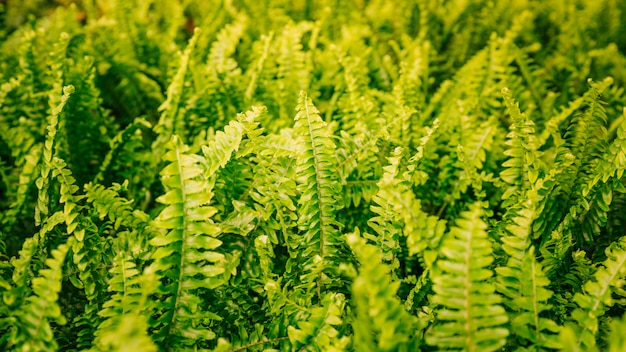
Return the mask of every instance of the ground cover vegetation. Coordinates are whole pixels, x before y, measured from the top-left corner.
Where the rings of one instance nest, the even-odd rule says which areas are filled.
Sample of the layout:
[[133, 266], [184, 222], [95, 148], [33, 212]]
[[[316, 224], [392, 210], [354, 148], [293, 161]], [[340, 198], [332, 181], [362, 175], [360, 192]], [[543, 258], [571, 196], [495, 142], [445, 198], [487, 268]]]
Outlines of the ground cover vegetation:
[[626, 351], [626, 191], [623, 177], [626, 166], [626, 2], [617, 0], [490, 1], [284, 0], [87, 0], [79, 1], [9, 0], [0, 7], [0, 351], [537, 351]]

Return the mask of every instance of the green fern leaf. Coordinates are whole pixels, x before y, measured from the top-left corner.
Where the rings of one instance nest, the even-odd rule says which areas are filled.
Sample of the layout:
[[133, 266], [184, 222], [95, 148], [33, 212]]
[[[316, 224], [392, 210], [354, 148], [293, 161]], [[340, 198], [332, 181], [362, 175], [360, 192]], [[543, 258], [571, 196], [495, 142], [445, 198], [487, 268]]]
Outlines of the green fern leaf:
[[298, 321], [298, 328], [291, 326], [288, 327], [288, 335], [290, 341], [294, 347], [308, 351], [321, 351], [338, 352], [346, 350], [350, 342], [349, 336], [341, 336], [341, 333], [334, 327], [342, 325], [346, 303], [343, 295], [335, 293], [327, 293], [323, 299], [320, 306], [309, 309], [310, 316], [305, 320]]
[[110, 299], [104, 303], [99, 315], [105, 318], [95, 333], [94, 345], [98, 346], [99, 351], [130, 351], [139, 347], [142, 351], [158, 351], [147, 333], [148, 318], [145, 314], [148, 309], [148, 295], [153, 293], [151, 288], [155, 286], [155, 282], [149, 282], [149, 277], [142, 276], [134, 262], [126, 257], [125, 252], [119, 252], [113, 260], [113, 266], [110, 271], [109, 292], [113, 293]]
[[239, 122], [234, 120], [224, 127], [224, 131], [218, 131], [216, 134], [214, 139], [209, 142], [207, 146], [203, 146], [202, 150], [206, 160], [206, 169], [205, 173], [207, 176], [214, 175], [217, 170], [224, 167], [229, 160], [230, 160], [233, 153], [238, 150], [244, 133], [244, 126]]
[[510, 148], [505, 151], [505, 155], [510, 158], [501, 165], [507, 169], [500, 173], [500, 177], [508, 186], [501, 198], [506, 201], [503, 206], [516, 203], [518, 197], [531, 187], [529, 186], [535, 183], [539, 175], [539, 171], [536, 164], [538, 157], [535, 144], [534, 135], [534, 123], [528, 119], [520, 112], [518, 104], [514, 100], [510, 91], [506, 87], [502, 92], [507, 110], [513, 120], [506, 144]]
[[160, 147], [168, 142], [174, 133], [184, 133], [184, 126], [181, 124], [184, 113], [183, 105], [181, 101], [185, 87], [185, 79], [189, 65], [190, 58], [195, 46], [201, 30], [197, 27], [193, 35], [184, 51], [180, 56], [180, 65], [167, 90], [167, 99], [163, 102], [159, 108], [161, 112], [161, 116], [158, 123], [154, 127], [154, 131], [159, 135], [153, 144], [153, 148]]
[[58, 300], [63, 276], [62, 266], [69, 248], [74, 240], [70, 238], [69, 242], [61, 245], [52, 251], [52, 257], [46, 260], [47, 268], [39, 271], [40, 276], [32, 280], [34, 295], [27, 298], [23, 307], [16, 311], [18, 324], [13, 332], [13, 338], [10, 342], [12, 349], [47, 351], [55, 351], [58, 347], [50, 323], [55, 322], [62, 325], [66, 323], [66, 318], [62, 315]]
[[599, 328], [599, 320], [605, 313], [610, 308], [615, 304], [616, 294], [619, 296], [619, 292], [624, 295], [623, 287], [626, 282], [626, 237], [622, 237], [610, 245], [606, 252], [607, 258], [597, 270], [591, 279], [583, 286], [583, 292], [579, 292], [574, 296], [574, 300], [579, 307], [572, 313], [572, 320], [577, 324], [575, 331], [577, 336], [576, 341], [587, 350], [591, 350], [596, 348]]
[[156, 248], [152, 256], [154, 263], [150, 269], [166, 279], [159, 288], [162, 304], [157, 306], [157, 316], [155, 322], [156, 335], [154, 339], [168, 349], [180, 344], [190, 346], [202, 340], [211, 340], [216, 336], [203, 321], [217, 319], [217, 315], [202, 310], [203, 305], [197, 294], [198, 288], [212, 289], [224, 284], [225, 256], [215, 251], [222, 243], [216, 237], [220, 229], [210, 218], [218, 211], [209, 204], [213, 196], [211, 183], [204, 177], [206, 171], [202, 166], [204, 159], [194, 154], [187, 154], [188, 148], [174, 136], [162, 158], [170, 163], [162, 170], [162, 182], [167, 192], [157, 199], [166, 206], [154, 221], [154, 227], [166, 230], [149, 241]]
[[336, 219], [335, 213], [343, 206], [339, 203], [340, 195], [340, 184], [337, 179], [334, 150], [335, 145], [331, 138], [327, 126], [319, 116], [319, 112], [305, 93], [301, 91], [298, 105], [294, 131], [300, 138], [299, 142], [302, 148], [299, 152], [296, 171], [298, 177], [301, 194], [299, 202], [299, 213], [298, 226], [302, 234], [301, 239], [297, 242], [288, 243], [291, 247], [298, 250], [303, 272], [301, 285], [309, 292], [316, 285], [317, 297], [321, 301], [323, 284], [322, 275], [325, 267], [332, 267], [330, 263], [343, 260], [339, 254], [344, 242], [339, 229], [341, 225]]
[[481, 206], [477, 203], [473, 205], [469, 211], [463, 212], [441, 246], [441, 257], [435, 264], [432, 276], [434, 294], [433, 302], [442, 306], [437, 315], [438, 320], [426, 338], [428, 343], [442, 349], [473, 351], [497, 351], [505, 345], [509, 330], [503, 325], [509, 320], [501, 304], [501, 297], [495, 293], [495, 286], [490, 280], [494, 274], [488, 267], [493, 261], [492, 246], [486, 231], [487, 225], [483, 222]]
[[52, 113], [49, 118], [49, 123], [47, 129], [47, 133], [43, 151], [43, 162], [41, 168], [41, 176], [37, 179], [36, 184], [39, 190], [37, 206], [35, 210], [35, 220], [36, 224], [40, 224], [44, 217], [48, 215], [49, 211], [48, 205], [49, 201], [48, 186], [49, 188], [50, 174], [52, 168], [51, 164], [53, 159], [55, 143], [55, 139], [59, 122], [59, 116], [60, 114], [74, 90], [73, 86], [67, 86], [63, 88], [64, 93], [59, 104], [52, 109]]
[[[545, 317], [545, 313], [552, 307], [547, 303], [553, 293], [547, 288], [550, 283], [543, 271], [541, 264], [536, 259], [534, 249], [531, 245], [532, 220], [535, 215], [530, 201], [516, 209], [511, 209], [508, 214], [510, 218], [504, 230], [506, 235], [502, 237], [504, 251], [508, 254], [509, 259], [506, 265], [495, 269], [498, 275], [497, 290], [505, 295], [504, 304], [511, 310], [511, 334], [527, 341], [533, 346], [537, 346], [545, 348], [559, 348], [558, 335], [560, 328], [555, 322]], [[525, 344], [521, 341], [516, 341], [514, 345]]]
[[358, 228], [355, 233], [348, 235], [347, 241], [357, 258], [360, 264], [358, 268], [359, 274], [355, 279], [352, 285], [352, 299], [355, 305], [356, 316], [352, 322], [354, 333], [354, 339], [353, 343], [355, 350], [364, 351], [395, 351], [408, 350], [408, 343], [412, 336], [415, 326], [415, 318], [407, 313], [396, 295], [401, 282], [391, 280], [389, 265], [384, 265], [382, 256], [376, 246], [366, 244], [365, 240], [359, 237]]

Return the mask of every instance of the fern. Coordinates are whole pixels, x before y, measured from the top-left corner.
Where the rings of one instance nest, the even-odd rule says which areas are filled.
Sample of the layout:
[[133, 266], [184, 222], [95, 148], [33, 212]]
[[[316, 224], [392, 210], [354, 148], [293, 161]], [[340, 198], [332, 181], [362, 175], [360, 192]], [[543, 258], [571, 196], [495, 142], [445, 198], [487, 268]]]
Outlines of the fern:
[[[111, 270], [112, 277], [108, 288], [113, 294], [110, 300], [105, 303], [99, 314], [107, 319], [99, 325], [95, 335], [94, 344], [101, 350], [129, 351], [134, 348], [140, 348], [146, 351], [158, 351], [147, 333], [148, 324], [145, 312], [148, 307], [148, 297], [156, 287], [153, 277], [147, 275], [142, 276], [133, 261], [126, 258], [125, 252], [119, 252], [113, 260], [114, 265]], [[132, 325], [132, 329], [127, 328]]]
[[572, 320], [577, 324], [569, 329], [574, 329], [576, 336], [576, 342], [587, 350], [593, 350], [597, 348], [597, 334], [599, 330], [599, 319], [603, 316], [605, 311], [613, 306], [615, 302], [614, 295], [623, 296], [623, 292], [622, 288], [626, 269], [626, 259], [625, 238], [623, 237], [611, 245], [606, 251], [607, 258], [597, 270], [593, 276], [583, 287], [583, 291], [575, 295], [574, 300], [579, 307], [572, 313]]
[[26, 299], [18, 314], [14, 317], [16, 324], [10, 333], [9, 348], [28, 350], [54, 351], [58, 347], [51, 327], [51, 323], [65, 324], [66, 322], [58, 303], [58, 295], [61, 290], [62, 278], [62, 266], [69, 248], [74, 241], [70, 240], [67, 244], [63, 244], [51, 252], [52, 257], [46, 260], [47, 267], [39, 272], [40, 276], [33, 279], [33, 294]]
[[206, 170], [201, 166], [202, 158], [193, 154], [187, 154], [188, 147], [183, 144], [174, 136], [163, 159], [169, 163], [162, 171], [162, 180], [167, 192], [157, 200], [166, 205], [155, 220], [154, 227], [167, 230], [150, 240], [150, 244], [155, 247], [152, 257], [154, 263], [150, 268], [161, 277], [167, 278], [161, 284], [158, 290], [162, 304], [155, 307], [155, 319], [152, 323], [155, 330], [155, 340], [165, 348], [170, 349], [179, 344], [190, 347], [199, 341], [215, 339], [215, 335], [203, 322], [205, 318], [218, 319], [217, 314], [205, 312], [198, 314], [202, 303], [197, 293], [199, 289], [214, 289], [224, 283], [225, 261], [224, 255], [215, 251], [222, 243], [216, 237], [220, 228], [209, 218], [215, 214], [215, 208], [208, 205], [212, 199], [211, 185], [203, 176]]
[[348, 236], [347, 240], [351, 248], [355, 253], [360, 263], [359, 270], [360, 274], [354, 281], [352, 291], [355, 304], [356, 315], [352, 323], [354, 331], [354, 348], [359, 350], [398, 351], [410, 349], [409, 341], [414, 338], [412, 334], [415, 327], [415, 318], [409, 315], [396, 297], [396, 292], [399, 287], [399, 282], [391, 280], [388, 274], [390, 268], [382, 263], [382, 258], [377, 247], [366, 243], [357, 232]]
[[522, 341], [516, 341], [513, 345], [524, 345], [523, 341], [528, 341], [526, 344], [530, 346], [539, 346], [545, 348], [557, 348], [561, 347], [557, 339], [560, 328], [552, 319], [544, 317], [551, 307], [549, 303], [552, 293], [548, 287], [549, 281], [535, 255], [535, 250], [532, 244], [532, 220], [536, 215], [532, 198], [523, 204], [511, 208], [507, 213], [509, 219], [504, 227], [503, 248], [509, 258], [506, 266], [495, 268], [499, 278], [497, 288], [506, 298], [504, 303], [511, 311], [516, 312], [515, 317], [510, 320], [512, 335], [518, 336]]
[[48, 204], [49, 200], [48, 188], [49, 182], [49, 176], [52, 169], [51, 164], [53, 160], [54, 146], [58, 123], [60, 114], [70, 96], [74, 91], [73, 86], [64, 87], [64, 94], [59, 105], [54, 107], [47, 130], [48, 130], [45, 146], [43, 150], [43, 162], [41, 168], [41, 174], [36, 183], [39, 190], [37, 206], [35, 210], [35, 218], [36, 224], [41, 223], [43, 217], [47, 216], [49, 212]]
[[494, 273], [487, 267], [493, 262], [492, 245], [487, 236], [486, 225], [481, 218], [482, 212], [481, 205], [476, 202], [469, 211], [463, 213], [455, 226], [444, 240], [441, 251], [442, 257], [438, 260], [432, 273], [434, 295], [433, 302], [442, 306], [437, 315], [438, 319], [431, 332], [425, 338], [429, 344], [443, 348], [472, 351], [476, 350], [487, 351], [496, 351], [505, 345], [509, 330], [503, 325], [509, 320], [504, 309], [500, 304], [502, 299], [495, 292], [495, 287], [490, 280]]
[[519, 110], [508, 89], [503, 89], [503, 95], [507, 109], [514, 122], [511, 126], [511, 131], [508, 136], [509, 140], [505, 143], [510, 147], [504, 154], [510, 157], [502, 166], [507, 168], [500, 173], [501, 178], [509, 185], [502, 196], [503, 200], [509, 200], [502, 205], [515, 203], [521, 194], [529, 189], [531, 184], [535, 183], [539, 175], [537, 163], [539, 156], [535, 149], [534, 133], [533, 122], [528, 120]]
[[201, 30], [196, 28], [195, 34], [190, 40], [184, 52], [181, 53], [180, 61], [180, 65], [168, 88], [167, 98], [159, 108], [161, 112], [161, 116], [158, 123], [154, 127], [155, 132], [160, 136], [154, 143], [153, 147], [161, 146], [170, 141], [172, 135], [183, 132], [184, 128], [183, 121], [183, 117], [185, 113], [181, 101], [184, 92], [184, 85], [191, 54], [194, 48]]
[[58, 1], [0, 1], [0, 316], [0, 350], [118, 351], [123, 350], [283, 351], [552, 350], [621, 350], [625, 300], [623, 263], [626, 190], [624, 186], [626, 115], [624, 35], [626, 3], [613, 0], [531, 2], [464, 0], [445, 1], [200, 1], [108, 0]]
[[290, 325], [288, 331], [290, 341], [294, 346], [304, 348], [304, 350], [331, 350], [340, 351], [346, 349], [350, 341], [349, 336], [342, 336], [335, 326], [343, 324], [342, 313], [344, 310], [345, 300], [342, 294], [327, 293], [319, 307], [313, 307], [310, 311], [310, 315], [307, 320], [298, 322], [298, 329]]
[[[288, 243], [291, 248], [298, 249], [298, 261], [301, 268], [300, 278], [301, 283], [297, 285], [303, 288], [306, 293], [316, 292], [318, 301], [321, 301], [324, 285], [332, 285], [332, 274], [324, 272], [324, 267], [335, 261], [341, 261], [341, 254], [344, 241], [340, 233], [340, 225], [335, 219], [335, 213], [340, 209], [338, 184], [333, 152], [335, 146], [329, 136], [329, 132], [325, 123], [321, 120], [319, 113], [306, 93], [301, 92], [299, 98], [294, 131], [299, 137], [301, 148], [298, 159], [297, 170], [300, 191], [298, 228], [302, 232], [298, 242], [292, 241]], [[328, 275], [329, 280], [323, 279]]]

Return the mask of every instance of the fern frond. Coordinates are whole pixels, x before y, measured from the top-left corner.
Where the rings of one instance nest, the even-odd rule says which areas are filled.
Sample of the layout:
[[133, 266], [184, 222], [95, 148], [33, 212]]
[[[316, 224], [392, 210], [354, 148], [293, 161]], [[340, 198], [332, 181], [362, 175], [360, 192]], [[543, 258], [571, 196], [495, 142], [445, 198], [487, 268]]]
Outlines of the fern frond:
[[606, 183], [612, 178], [621, 179], [626, 168], [626, 108], [623, 109], [622, 123], [618, 126], [615, 140], [609, 145], [605, 152], [603, 157], [600, 158], [600, 164], [598, 167], [598, 171], [591, 180], [589, 184], [585, 185], [582, 191], [582, 195], [586, 196], [600, 180], [604, 183]]
[[213, 196], [211, 183], [204, 177], [206, 170], [201, 166], [205, 159], [193, 154], [187, 154], [188, 149], [175, 135], [168, 146], [168, 150], [162, 158], [170, 163], [162, 170], [162, 182], [167, 192], [157, 199], [166, 206], [155, 220], [154, 227], [166, 230], [149, 241], [155, 248], [152, 258], [154, 262], [150, 269], [166, 279], [159, 288], [161, 304], [156, 306], [156, 320], [152, 323], [155, 330], [155, 340], [165, 348], [172, 348], [180, 344], [188, 346], [195, 344], [202, 340], [211, 340], [216, 336], [205, 323], [206, 319], [211, 320], [217, 319], [217, 315], [206, 311], [198, 295], [198, 288], [213, 289], [223, 284], [225, 279], [222, 275], [225, 271], [225, 256], [215, 251], [222, 243], [216, 237], [220, 228], [210, 219], [216, 212], [215, 208], [209, 205]]
[[182, 99], [185, 87], [184, 83], [186, 77], [190, 59], [201, 31], [198, 27], [184, 50], [180, 55], [180, 65], [167, 90], [167, 99], [163, 102], [159, 108], [161, 115], [159, 121], [154, 127], [154, 131], [159, 134], [152, 147], [165, 145], [171, 138], [172, 134], [183, 133], [184, 129], [181, 124], [182, 118], [185, 113], [183, 108]]
[[151, 128], [152, 126], [145, 119], [137, 118], [134, 122], [129, 125], [109, 141], [109, 150], [103, 160], [97, 173], [93, 179], [93, 183], [101, 183], [104, 179], [112, 164], [117, 159], [125, 144], [137, 130], [142, 127]]
[[294, 130], [298, 136], [301, 149], [298, 156], [296, 173], [298, 177], [300, 193], [298, 227], [302, 234], [300, 240], [288, 244], [300, 252], [299, 257], [302, 272], [301, 285], [309, 292], [316, 286], [318, 300], [322, 300], [323, 272], [325, 267], [332, 267], [331, 262], [343, 261], [339, 254], [344, 242], [340, 232], [341, 225], [336, 219], [335, 213], [343, 206], [339, 203], [340, 195], [340, 185], [337, 179], [334, 151], [335, 147], [326, 124], [322, 121], [318, 111], [306, 93], [300, 92]]
[[132, 232], [125, 238], [121, 244], [118, 240], [117, 245], [123, 250], [128, 250], [137, 256], [149, 250], [148, 240], [153, 237], [154, 230], [150, 225], [149, 220], [149, 216], [140, 210], [131, 208], [132, 202], [120, 196], [118, 191], [127, 186], [127, 181], [123, 185], [115, 184], [112, 187], [106, 188], [102, 185], [89, 183], [85, 187], [85, 195], [88, 203], [92, 204], [92, 210], [101, 219], [107, 217], [112, 224], [114, 231], [124, 227]]
[[359, 274], [355, 279], [352, 285], [352, 299], [354, 303], [356, 316], [352, 322], [354, 333], [353, 346], [355, 350], [364, 351], [374, 351], [374, 345], [377, 351], [395, 351], [407, 349], [409, 341], [414, 338], [413, 334], [415, 327], [415, 318], [407, 313], [396, 295], [401, 282], [393, 280], [389, 273], [391, 268], [384, 264], [382, 255], [376, 246], [367, 244], [365, 240], [359, 237], [358, 227], [355, 233], [348, 235], [347, 241], [357, 258], [360, 264], [358, 268]]
[[621, 318], [613, 320], [611, 324], [611, 330], [610, 334], [608, 338], [609, 352], [618, 352], [626, 350], [626, 336], [624, 336], [623, 332], [626, 331], [626, 314], [621, 316]]
[[310, 22], [300, 22], [298, 23], [289, 23], [281, 29], [280, 35], [275, 38], [275, 44], [271, 53], [273, 58], [271, 65], [272, 71], [266, 70], [263, 76], [276, 77], [275, 79], [267, 79], [261, 80], [265, 83], [259, 89], [263, 90], [270, 100], [274, 102], [270, 107], [270, 111], [277, 111], [279, 117], [271, 124], [277, 127], [283, 127], [288, 124], [291, 119], [291, 113], [298, 104], [296, 97], [300, 91], [306, 90], [309, 88], [311, 77], [311, 71], [307, 69], [309, 59], [302, 42], [304, 35], [312, 30], [313, 26]]
[[[566, 234], [571, 233], [578, 242], [590, 243], [594, 235], [600, 232], [599, 228], [605, 225], [612, 189], [605, 187], [599, 187], [590, 195], [583, 195], [584, 192], [589, 192], [587, 185], [592, 182], [603, 157], [603, 152], [610, 149], [606, 141], [607, 132], [606, 128], [607, 118], [605, 104], [601, 99], [601, 93], [612, 83], [612, 79], [608, 78], [598, 84], [589, 80], [590, 87], [584, 101], [585, 111], [574, 116], [565, 134], [565, 146], [557, 152], [557, 165], [566, 163], [570, 152], [575, 157], [574, 162], [565, 171], [560, 186], [562, 190], [559, 201], [565, 205], [567, 210], [564, 217], [558, 226], [558, 231]], [[588, 213], [588, 219], [583, 218]]]
[[209, 177], [213, 176], [218, 169], [223, 168], [230, 159], [233, 153], [238, 150], [244, 133], [244, 126], [239, 122], [233, 119], [228, 125], [224, 127], [224, 131], [218, 131], [213, 140], [209, 141], [207, 146], [203, 146], [202, 149], [206, 162], [205, 176]]
[[529, 189], [531, 184], [534, 184], [539, 176], [539, 172], [537, 164], [538, 155], [536, 149], [534, 137], [534, 123], [521, 113], [518, 105], [513, 98], [510, 89], [504, 88], [502, 93], [507, 110], [513, 121], [507, 139], [506, 144], [509, 148], [503, 153], [510, 158], [501, 165], [507, 168], [499, 175], [508, 186], [501, 198], [506, 201], [503, 206], [516, 203], [519, 196]]
[[0, 218], [0, 222], [3, 226], [3, 232], [10, 233], [18, 220], [18, 218], [23, 211], [29, 198], [29, 190], [35, 186], [35, 181], [38, 177], [39, 166], [42, 153], [42, 146], [31, 148], [28, 154], [24, 157], [23, 164], [18, 177], [18, 184], [14, 192], [14, 199], [11, 203], [10, 207]]
[[291, 326], [288, 327], [288, 331], [289, 339], [293, 346], [303, 348], [312, 349], [318, 351], [339, 351], [346, 350], [350, 342], [350, 336], [343, 336], [334, 326], [340, 326], [343, 322], [343, 317], [346, 306], [345, 298], [342, 294], [332, 293], [327, 293], [321, 302], [321, 306], [309, 309], [310, 315], [306, 320], [302, 320], [298, 322], [298, 328]]
[[[267, 235], [273, 244], [285, 244], [297, 228], [296, 201], [298, 196], [295, 169], [297, 153], [299, 149], [293, 137], [289, 135], [283, 134], [281, 135], [269, 135], [264, 138], [256, 149], [258, 156], [253, 159], [258, 163], [254, 170], [255, 175], [250, 192], [250, 196], [255, 202], [255, 209], [260, 212], [261, 220], [259, 224], [259, 230]], [[287, 246], [295, 258], [297, 251]]]
[[607, 79], [602, 82], [596, 83], [589, 81], [590, 86], [589, 93], [585, 95], [583, 104], [584, 110], [574, 115], [564, 136], [565, 144], [564, 150], [557, 154], [556, 167], [560, 166], [559, 163], [563, 161], [568, 152], [572, 154], [576, 157], [574, 164], [570, 167], [571, 171], [567, 173], [568, 178], [563, 180], [562, 188], [565, 194], [570, 196], [572, 203], [576, 201], [579, 190], [578, 188], [585, 183], [604, 149], [604, 145], [606, 138], [606, 124], [607, 120], [606, 111], [600, 96], [603, 91], [612, 83], [612, 79]]
[[[400, 265], [398, 257], [401, 251], [400, 244], [400, 238], [403, 233], [402, 222], [404, 219], [402, 216], [406, 211], [399, 211], [396, 208], [398, 202], [394, 202], [393, 195], [389, 192], [393, 190], [399, 191], [403, 194], [409, 191], [407, 185], [403, 183], [400, 174], [399, 166], [402, 155], [402, 149], [398, 147], [388, 159], [390, 164], [382, 168], [384, 172], [382, 177], [378, 183], [378, 190], [372, 199], [372, 204], [370, 208], [375, 215], [369, 219], [367, 225], [378, 235], [374, 238], [372, 238], [381, 252], [383, 262], [388, 263], [394, 272]], [[409, 235], [409, 247], [411, 255], [421, 251], [413, 248], [414, 237]]]
[[58, 300], [58, 296], [61, 289], [63, 275], [62, 266], [69, 248], [73, 241], [70, 237], [67, 244], [63, 244], [51, 251], [52, 257], [46, 260], [46, 268], [39, 271], [39, 276], [32, 281], [33, 290], [34, 294], [27, 298], [23, 307], [17, 311], [17, 325], [11, 333], [10, 347], [14, 349], [46, 351], [55, 351], [58, 347], [50, 324], [54, 322], [62, 325], [67, 321], [61, 312]]
[[437, 315], [437, 321], [430, 332], [426, 336], [427, 343], [441, 348], [471, 351], [496, 351], [504, 346], [510, 331], [503, 325], [509, 320], [501, 304], [501, 297], [495, 293], [495, 287], [491, 280], [493, 273], [488, 267], [493, 261], [492, 246], [486, 231], [487, 226], [482, 219], [481, 204], [475, 203], [469, 211], [463, 213], [442, 243], [441, 257], [435, 264], [435, 268], [431, 274], [434, 293], [433, 302], [442, 306]]
[[50, 172], [53, 170], [51, 165], [55, 151], [55, 139], [59, 122], [59, 116], [60, 114], [74, 90], [74, 86], [67, 86], [62, 89], [64, 93], [59, 104], [52, 109], [52, 113], [49, 118], [49, 123], [47, 129], [47, 133], [43, 151], [42, 162], [40, 169], [41, 174], [36, 183], [38, 189], [39, 189], [37, 205], [35, 212], [35, 220], [36, 224], [40, 224], [43, 218], [48, 215], [49, 211], [48, 202], [49, 204], [49, 197], [48, 190], [50, 179]]
[[599, 320], [604, 316], [606, 311], [612, 307], [615, 303], [616, 297], [624, 296], [623, 288], [626, 283], [626, 237], [622, 237], [611, 244], [606, 250], [606, 254], [607, 258], [597, 270], [593, 276], [583, 287], [583, 292], [576, 293], [574, 300], [578, 306], [571, 315], [572, 319], [577, 325], [575, 329], [577, 343], [584, 347], [588, 351], [596, 348], [599, 328]]
[[505, 296], [504, 304], [511, 310], [511, 334], [522, 339], [522, 341], [515, 341], [514, 345], [525, 345], [524, 340], [529, 342], [534, 346], [539, 346], [545, 348], [556, 348], [560, 347], [558, 339], [559, 326], [549, 318], [545, 317], [545, 313], [552, 307], [547, 303], [553, 294], [548, 287], [550, 283], [535, 255], [534, 248], [531, 244], [532, 236], [532, 221], [535, 216], [534, 204], [531, 199], [522, 204], [514, 207], [507, 212], [507, 225], [503, 228], [502, 246], [509, 259], [505, 266], [496, 268], [498, 279], [497, 290]]
[[[85, 196], [77, 193], [79, 189], [71, 172], [64, 160], [55, 157], [51, 163], [52, 173], [59, 185], [59, 203], [63, 205], [63, 210], [56, 213], [47, 219], [40, 232], [41, 238], [47, 233], [59, 222], [63, 222], [65, 226], [65, 234], [72, 235], [73, 243], [71, 247], [72, 260], [68, 264], [74, 273], [68, 278], [76, 288], [83, 290], [86, 300], [82, 311], [75, 321], [80, 321], [82, 325], [76, 344], [82, 347], [86, 346], [92, 335], [93, 327], [101, 321], [97, 315], [98, 308], [104, 298], [104, 289], [107, 276], [105, 266], [107, 262], [107, 254], [109, 245], [104, 237], [100, 236], [98, 229], [89, 217], [84, 216], [82, 212], [84, 207], [79, 203]], [[60, 215], [58, 220], [50, 221], [56, 214]], [[48, 242], [55, 238], [47, 238]]]
[[[607, 223], [613, 197], [615, 192], [622, 192], [626, 191], [622, 182], [622, 177], [626, 168], [626, 128], [624, 120], [617, 130], [617, 135], [610, 145], [606, 146], [599, 160], [590, 174], [587, 183], [582, 185], [580, 192], [581, 198], [578, 204], [570, 208], [570, 213], [576, 214], [580, 223], [581, 228], [580, 230], [585, 238], [597, 238]], [[626, 109], [623, 115], [626, 116]]]
[[[242, 90], [239, 85], [242, 80], [242, 71], [236, 58], [236, 52], [243, 36], [248, 26], [248, 17], [242, 14], [235, 14], [233, 22], [226, 25], [219, 31], [211, 45], [206, 62], [192, 62], [189, 70], [192, 76], [193, 92], [191, 97], [187, 101], [185, 108], [186, 112], [185, 119], [186, 135], [189, 139], [210, 127], [221, 128], [232, 116], [242, 110]], [[198, 41], [198, 52], [204, 56], [202, 45], [209, 41], [209, 37], [214, 37], [213, 33], [205, 31]], [[207, 26], [214, 27], [215, 23], [206, 23]]]
[[262, 45], [258, 50], [257, 55], [252, 56], [257, 58], [252, 68], [247, 71], [247, 73], [250, 77], [249, 82], [244, 94], [245, 100], [249, 102], [252, 98], [257, 88], [258, 84], [259, 78], [263, 72], [265, 65], [266, 60], [268, 59], [270, 46], [274, 36], [274, 32], [270, 32], [268, 35], [264, 35], [260, 38]]
[[[224, 76], [231, 72], [233, 72], [237, 66], [237, 62], [231, 57], [234, 53], [240, 40], [241, 40], [248, 25], [248, 18], [243, 15], [239, 15], [234, 22], [225, 26], [217, 35], [216, 39], [211, 46], [207, 64], [209, 65], [210, 70], [213, 70], [217, 76], [221, 76], [218, 79], [229, 78]], [[232, 84], [236, 82], [226, 82]]]
[[107, 113], [101, 106], [100, 92], [96, 84], [96, 70], [94, 60], [90, 55], [83, 58], [68, 58], [66, 64], [67, 68], [63, 80], [70, 83], [75, 89], [73, 96], [64, 110], [62, 119], [63, 133], [68, 140], [67, 156], [61, 155], [70, 166], [78, 184], [82, 185], [92, 180], [97, 173], [94, 165], [101, 163], [101, 156], [106, 149], [112, 125], [107, 117]]
[[368, 224], [380, 235], [376, 241], [381, 249], [386, 260], [390, 260], [399, 253], [399, 238], [397, 234], [402, 234], [407, 237], [406, 244], [410, 256], [418, 254], [423, 263], [425, 268], [430, 268], [437, 257], [437, 252], [445, 227], [445, 221], [440, 220], [437, 216], [429, 215], [422, 209], [421, 201], [417, 199], [412, 190], [412, 184], [422, 181], [417, 167], [423, 154], [423, 150], [430, 138], [432, 131], [423, 137], [416, 153], [409, 161], [407, 171], [403, 171], [400, 167], [403, 152], [402, 148], [397, 148], [388, 159], [390, 164], [384, 167], [384, 173], [377, 185], [379, 190], [373, 201], [379, 206], [372, 206], [372, 211], [380, 215], [369, 220]]
[[148, 309], [148, 295], [153, 294], [151, 288], [156, 284], [148, 282], [149, 278], [141, 275], [135, 263], [126, 256], [125, 252], [119, 252], [113, 260], [113, 266], [110, 271], [111, 275], [108, 291], [112, 293], [111, 298], [103, 304], [103, 308], [98, 314], [106, 319], [99, 325], [95, 335], [94, 343], [100, 351], [132, 351], [134, 347], [147, 351], [157, 351], [156, 347], [147, 335], [148, 319], [145, 313]]

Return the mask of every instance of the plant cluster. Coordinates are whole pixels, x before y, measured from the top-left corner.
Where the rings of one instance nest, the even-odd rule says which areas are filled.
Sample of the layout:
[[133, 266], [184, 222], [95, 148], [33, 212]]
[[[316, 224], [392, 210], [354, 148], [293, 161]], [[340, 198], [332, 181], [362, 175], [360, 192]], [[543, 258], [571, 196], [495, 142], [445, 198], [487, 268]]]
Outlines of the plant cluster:
[[32, 0], [0, 2], [0, 350], [13, 351], [502, 351], [625, 351], [626, 322], [626, 93], [626, 2], [615, 0], [449, 0], [399, 1], [377, 0], [107, 0], [57, 1]]

